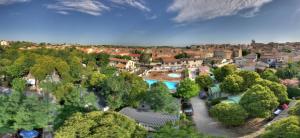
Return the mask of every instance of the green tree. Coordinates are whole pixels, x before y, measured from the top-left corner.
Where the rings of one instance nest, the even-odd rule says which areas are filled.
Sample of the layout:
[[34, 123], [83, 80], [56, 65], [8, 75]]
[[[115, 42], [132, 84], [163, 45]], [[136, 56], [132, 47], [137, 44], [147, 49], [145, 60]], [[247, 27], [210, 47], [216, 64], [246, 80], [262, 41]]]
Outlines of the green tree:
[[23, 79], [19, 78], [15, 78], [12, 82], [12, 87], [15, 91], [22, 92], [25, 90], [26, 86], [26, 81]]
[[150, 106], [152, 110], [157, 111], [174, 114], [178, 113], [179, 108], [179, 104], [176, 99], [172, 96], [169, 90], [165, 84], [161, 82], [158, 82], [151, 85], [151, 89], [148, 91], [144, 97], [144, 101]]
[[223, 92], [231, 94], [238, 94], [242, 92], [243, 92], [244, 88], [243, 83], [244, 85], [244, 81], [243, 78], [237, 75], [230, 75], [228, 76], [227, 76], [221, 84], [220, 86]]
[[145, 95], [148, 88], [148, 84], [142, 78], [137, 75], [126, 72], [123, 72], [119, 75], [124, 78], [126, 84], [130, 89], [122, 96], [124, 96], [123, 99], [125, 103], [130, 106], [137, 107], [140, 103], [140, 102], [143, 98], [144, 94]]
[[295, 106], [290, 108], [289, 110], [289, 114], [294, 115], [300, 116], [300, 101], [298, 101]]
[[268, 87], [275, 95], [278, 99], [278, 102], [281, 103], [287, 103], [289, 100], [286, 86], [285, 86], [282, 84], [280, 84], [276, 82], [272, 82], [268, 80], [258, 79], [256, 82], [256, 84], [259, 84], [265, 87]]
[[106, 76], [105, 75], [100, 73], [101, 72], [93, 72], [90, 77], [89, 82], [90, 86], [94, 87], [99, 86], [102, 82], [103, 84], [103, 82], [106, 78]]
[[240, 105], [248, 112], [251, 117], [269, 117], [272, 113], [273, 110], [279, 105], [277, 97], [274, 94], [269, 88], [261, 86], [262, 85], [255, 85], [246, 91], [246, 92], [243, 96], [240, 101]]
[[198, 95], [199, 91], [200, 90], [198, 85], [195, 82], [188, 78], [185, 79], [181, 81], [180, 82], [178, 87], [177, 88], [177, 93], [176, 91], [175, 96], [185, 99], [189, 99], [193, 97]]
[[191, 56], [186, 53], [182, 53], [177, 55], [174, 57], [177, 59], [187, 58], [190, 58]]
[[143, 63], [144, 64], [149, 64], [151, 61], [151, 54], [146, 53], [142, 53], [140, 57], [139, 62]]
[[266, 128], [266, 131], [259, 137], [266, 138], [299, 138], [300, 136], [300, 121], [299, 117], [293, 116], [291, 116], [287, 118], [284, 118], [274, 123], [270, 126]]
[[146, 131], [138, 125], [136, 123], [134, 120], [132, 120], [125, 116], [115, 112], [104, 112], [94, 111], [96, 112], [85, 113], [87, 114], [77, 113], [73, 114], [63, 125], [62, 127], [55, 132], [55, 137], [60, 138], [66, 138], [83, 137], [81, 138], [90, 137], [99, 137], [103, 138], [116, 137], [128, 138], [135, 137], [145, 137], [146, 133]]
[[43, 128], [47, 126], [50, 121], [51, 123], [54, 117], [53, 112], [55, 111], [55, 107], [52, 103], [45, 99], [40, 99], [35, 95], [27, 96], [22, 93], [24, 92], [14, 91], [9, 95], [0, 95], [0, 117], [0, 129], [3, 130], [3, 129], [8, 131], [3, 133], [6, 133], [12, 131], [16, 131], [20, 129], [31, 130], [35, 128]]
[[109, 61], [109, 59], [110, 55], [103, 53], [99, 53], [101, 54], [96, 55], [95, 60], [96, 60], [96, 64], [101, 67], [106, 66], [108, 65]]
[[226, 76], [234, 74], [237, 69], [235, 65], [229, 64], [231, 65], [226, 65], [220, 68], [215, 69], [213, 72], [216, 78], [216, 80], [219, 80], [217, 81], [222, 82], [225, 78]]
[[226, 125], [231, 126], [237, 126], [241, 125], [245, 123], [245, 119], [246, 119], [248, 115], [246, 111], [238, 104], [220, 103], [211, 108], [209, 112], [213, 117], [218, 119], [221, 122]]
[[299, 71], [299, 65], [298, 65], [294, 63], [289, 63], [287, 67], [285, 68], [278, 69], [276, 73], [277, 76], [282, 79], [290, 79], [296, 76]]
[[[61, 105], [61, 106], [58, 111], [58, 113], [54, 121], [54, 128], [56, 129], [60, 127], [66, 119], [70, 117], [73, 114], [77, 112], [81, 112], [83, 113], [92, 111], [97, 110], [97, 97], [92, 93], [88, 92], [84, 89], [80, 87], [76, 87], [71, 84], [66, 84], [68, 85], [62, 85], [60, 89], [65, 89], [65, 91], [68, 91], [61, 94], [60, 95], [62, 96], [59, 102]], [[66, 86], [66, 88], [63, 87]]]
[[237, 73], [239, 74], [238, 75], [242, 77], [244, 81], [243, 84], [243, 90], [247, 90], [245, 89], [249, 88], [256, 83], [256, 80], [260, 78], [260, 75], [257, 73], [253, 71], [241, 71]]
[[269, 80], [275, 82], [279, 82], [279, 79], [276, 75], [275, 71], [274, 71], [271, 69], [266, 69], [265, 71], [261, 73], [261, 77], [264, 79]]
[[205, 88], [203, 89], [209, 90], [207, 89], [213, 85], [213, 79], [208, 75], [199, 75], [201, 76], [197, 76], [195, 80], [197, 84], [198, 84], [200, 88]]
[[182, 121], [177, 122], [176, 125], [172, 124], [173, 123], [168, 123], [162, 127], [157, 131], [150, 136], [150, 137], [157, 138], [172, 138], [170, 137], [177, 138], [215, 138], [212, 136], [210, 136], [199, 133], [191, 122], [187, 121], [183, 120], [185, 121], [180, 120]]

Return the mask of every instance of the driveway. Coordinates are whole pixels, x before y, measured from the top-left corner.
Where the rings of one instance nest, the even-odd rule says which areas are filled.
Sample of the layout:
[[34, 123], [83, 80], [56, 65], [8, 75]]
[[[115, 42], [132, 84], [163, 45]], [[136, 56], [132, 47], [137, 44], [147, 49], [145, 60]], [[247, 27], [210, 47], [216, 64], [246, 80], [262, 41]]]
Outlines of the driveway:
[[218, 122], [212, 119], [208, 114], [208, 110], [204, 100], [203, 100], [198, 97], [195, 97], [191, 99], [191, 102], [193, 106], [194, 111], [193, 120], [198, 130], [199, 131], [205, 134], [207, 134], [215, 136], [223, 136], [233, 138], [237, 137], [239, 136], [229, 129], [227, 129]]

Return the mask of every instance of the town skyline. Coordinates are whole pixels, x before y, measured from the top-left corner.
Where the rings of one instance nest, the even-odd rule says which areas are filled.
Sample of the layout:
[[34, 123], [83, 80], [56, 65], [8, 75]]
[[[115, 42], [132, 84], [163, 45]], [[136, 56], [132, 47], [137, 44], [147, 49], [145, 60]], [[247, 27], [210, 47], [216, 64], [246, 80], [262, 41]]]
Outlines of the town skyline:
[[182, 46], [202, 44], [221, 44], [225, 43], [236, 44], [249, 44], [252, 39], [262, 43], [275, 42], [294, 42], [299, 41], [300, 32], [299, 29], [300, 2], [296, 0], [285, 1], [273, 0], [248, 0], [247, 2], [238, 0], [227, 0], [221, 3], [216, 4], [215, 0], [209, 2], [200, 0], [196, 1], [183, 1], [175, 0], [159, 1], [139, 0], [127, 1], [114, 0], [110, 1], [104, 0], [95, 0], [72, 2], [65, 0], [48, 1], [26, 0], [2, 0], [0, 3], [1, 31], [0, 38], [6, 40], [16, 40], [38, 42], [83, 44], [116, 45], [160, 46], [164, 45], [171, 46]]

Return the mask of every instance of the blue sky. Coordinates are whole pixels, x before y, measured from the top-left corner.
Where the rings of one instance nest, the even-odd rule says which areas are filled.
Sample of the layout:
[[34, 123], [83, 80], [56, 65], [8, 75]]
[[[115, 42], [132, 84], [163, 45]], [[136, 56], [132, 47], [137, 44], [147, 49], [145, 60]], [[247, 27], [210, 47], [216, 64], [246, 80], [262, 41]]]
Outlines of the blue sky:
[[193, 44], [220, 43], [248, 43], [253, 39], [259, 42], [275, 42], [300, 41], [300, 0], [0, 0], [0, 39], [11, 40], [22, 40], [38, 42], [97, 44], [147, 45], [172, 45], [181, 46]]

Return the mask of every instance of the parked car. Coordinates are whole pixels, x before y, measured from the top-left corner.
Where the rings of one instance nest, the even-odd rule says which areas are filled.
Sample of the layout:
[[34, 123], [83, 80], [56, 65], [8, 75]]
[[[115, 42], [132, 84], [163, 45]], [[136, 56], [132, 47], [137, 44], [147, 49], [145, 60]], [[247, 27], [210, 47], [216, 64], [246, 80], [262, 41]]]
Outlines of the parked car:
[[183, 101], [182, 104], [182, 109], [183, 113], [184, 113], [188, 116], [192, 116], [194, 112], [192, 105], [190, 101]]
[[205, 91], [201, 91], [199, 94], [199, 98], [202, 99], [206, 99], [208, 97], [206, 92]]

